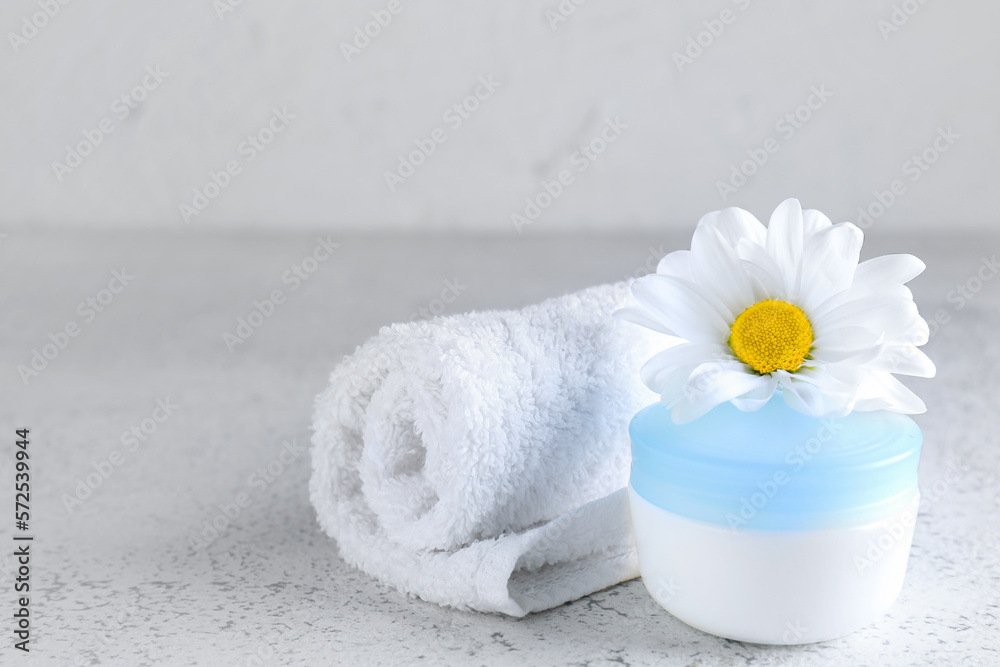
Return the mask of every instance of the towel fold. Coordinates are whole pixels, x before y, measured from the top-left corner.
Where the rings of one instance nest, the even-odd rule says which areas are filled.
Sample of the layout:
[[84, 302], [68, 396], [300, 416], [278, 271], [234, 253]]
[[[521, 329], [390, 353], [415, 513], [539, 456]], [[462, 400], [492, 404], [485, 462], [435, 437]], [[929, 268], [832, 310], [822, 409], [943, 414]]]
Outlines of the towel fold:
[[329, 387], [316, 399], [310, 492], [322, 528], [337, 541], [343, 559], [397, 589], [442, 605], [520, 616], [558, 605], [638, 575], [625, 495], [630, 460], [627, 424], [637, 410], [657, 399], [639, 380], [638, 368], [653, 352], [654, 339], [647, 330], [611, 316], [629, 298], [624, 283], [591, 288], [519, 310], [470, 313], [386, 327], [333, 370]]

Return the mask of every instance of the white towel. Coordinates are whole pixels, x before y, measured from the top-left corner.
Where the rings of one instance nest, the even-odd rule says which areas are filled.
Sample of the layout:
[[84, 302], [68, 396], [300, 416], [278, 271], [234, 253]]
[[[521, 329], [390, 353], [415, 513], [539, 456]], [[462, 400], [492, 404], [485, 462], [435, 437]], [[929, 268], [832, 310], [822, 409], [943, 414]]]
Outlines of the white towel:
[[587, 289], [519, 310], [470, 313], [386, 327], [333, 370], [330, 386], [316, 399], [310, 492], [322, 528], [338, 542], [341, 556], [351, 564], [402, 591], [442, 605], [520, 616], [555, 606], [638, 575], [625, 495], [630, 459], [627, 424], [636, 411], [658, 399], [640, 383], [638, 368], [653, 352], [653, 337], [643, 328], [611, 316], [628, 298], [625, 283]]

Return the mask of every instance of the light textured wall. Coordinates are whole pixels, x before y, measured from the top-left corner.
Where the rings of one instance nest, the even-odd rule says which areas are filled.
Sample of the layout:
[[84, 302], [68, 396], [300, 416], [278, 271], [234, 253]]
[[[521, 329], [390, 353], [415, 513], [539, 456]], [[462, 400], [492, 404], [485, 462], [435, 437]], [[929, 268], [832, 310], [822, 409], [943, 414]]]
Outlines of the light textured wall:
[[[703, 212], [734, 203], [765, 216], [781, 199], [792, 195], [840, 220], [857, 220], [859, 207], [886, 208], [872, 224], [886, 230], [910, 226], [987, 227], [1000, 221], [993, 203], [1000, 156], [1000, 6], [987, 0], [905, 1], [730, 0], [665, 2], [598, 0], [499, 1], [389, 0], [338, 3], [315, 0], [175, 0], [163, 2], [4, 0], [0, 15], [5, 44], [0, 45], [0, 225], [8, 229], [27, 224], [132, 227], [184, 227], [181, 205], [207, 205], [187, 223], [201, 228], [280, 227], [435, 229], [515, 233], [512, 213], [532, 217], [526, 197], [547, 204], [544, 181], [557, 197], [521, 230], [525, 233], [571, 229], [688, 227]], [[417, 141], [435, 152], [391, 191], [385, 176]], [[399, 10], [368, 45], [346, 58], [343, 48], [378, 10]], [[103, 128], [113, 130], [78, 165], [66, 150]], [[194, 195], [229, 163], [233, 172], [214, 198], [199, 202]], [[273, 121], [274, 140], [260, 151], [245, 141], [272, 122], [275, 108], [295, 117]], [[477, 90], [483, 98], [465, 118], [447, 110]], [[613, 141], [592, 161], [579, 150], [603, 133]], [[911, 160], [927, 151], [926, 170]], [[729, 180], [742, 164], [749, 177]], [[736, 192], [719, 192], [726, 180]]]

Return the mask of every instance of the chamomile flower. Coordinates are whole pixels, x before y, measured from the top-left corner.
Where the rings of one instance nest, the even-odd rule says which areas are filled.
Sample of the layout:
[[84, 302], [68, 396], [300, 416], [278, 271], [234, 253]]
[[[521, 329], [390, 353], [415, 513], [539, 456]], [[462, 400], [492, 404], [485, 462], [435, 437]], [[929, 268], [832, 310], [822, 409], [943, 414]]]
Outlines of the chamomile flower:
[[618, 310], [618, 316], [664, 334], [671, 346], [651, 358], [641, 369], [642, 380], [670, 407], [676, 424], [692, 421], [727, 400], [743, 411], [759, 410], [779, 390], [789, 406], [816, 417], [838, 417], [853, 411], [885, 410], [904, 413], [925, 412], [924, 403], [892, 374], [933, 377], [935, 365], [917, 348], [928, 341], [929, 328], [918, 312], [906, 283], [924, 270], [924, 264], [913, 255], [888, 255], [858, 263], [864, 234], [853, 223], [834, 224], [817, 210], [803, 210], [795, 198], [779, 204], [766, 228], [749, 212], [734, 207], [704, 215], [693, 234], [691, 249], [673, 252], [662, 259], [656, 273], [634, 280], [630, 290], [640, 307]]

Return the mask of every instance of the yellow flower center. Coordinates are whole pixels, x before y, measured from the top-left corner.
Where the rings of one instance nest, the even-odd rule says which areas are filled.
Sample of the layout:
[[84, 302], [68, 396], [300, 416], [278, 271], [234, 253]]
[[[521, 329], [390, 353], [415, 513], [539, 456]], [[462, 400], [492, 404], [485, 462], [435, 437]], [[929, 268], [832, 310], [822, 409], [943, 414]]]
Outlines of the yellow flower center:
[[732, 326], [728, 343], [739, 359], [761, 374], [770, 373], [778, 369], [794, 371], [802, 365], [813, 341], [813, 333], [809, 320], [798, 306], [779, 300], [769, 299], [757, 303], [745, 309], [736, 319]]

